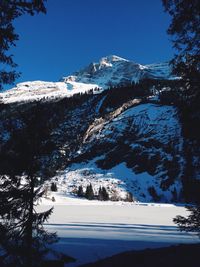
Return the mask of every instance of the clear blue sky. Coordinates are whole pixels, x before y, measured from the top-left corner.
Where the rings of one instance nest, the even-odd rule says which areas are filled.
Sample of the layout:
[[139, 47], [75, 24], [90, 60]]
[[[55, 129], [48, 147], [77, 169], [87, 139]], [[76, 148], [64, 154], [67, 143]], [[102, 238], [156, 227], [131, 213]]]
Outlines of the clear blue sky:
[[18, 82], [32, 80], [37, 80], [56, 81], [63, 76], [69, 74], [106, 55], [114, 54], [134, 61], [143, 64], [166, 61], [172, 58], [173, 52], [169, 38], [166, 32], [170, 21], [168, 16], [164, 11], [160, 0], [55, 0], [47, 0], [47, 15], [24, 16], [16, 20], [15, 24], [17, 33], [21, 36], [17, 44], [16, 48], [12, 51], [15, 56], [15, 60], [19, 65], [19, 71], [23, 72]]

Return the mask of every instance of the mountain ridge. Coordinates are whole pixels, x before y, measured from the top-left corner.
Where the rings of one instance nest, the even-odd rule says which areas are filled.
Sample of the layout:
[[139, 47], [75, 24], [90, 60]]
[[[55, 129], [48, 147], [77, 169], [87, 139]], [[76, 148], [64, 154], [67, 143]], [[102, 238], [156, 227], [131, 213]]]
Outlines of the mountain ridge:
[[134, 62], [114, 55], [109, 55], [111, 56], [103, 57], [96, 63], [91, 63], [87, 66], [71, 75], [64, 77], [58, 82], [47, 82], [41, 81], [23, 82], [18, 84], [13, 88], [1, 93], [0, 94], [0, 103], [7, 103], [31, 101], [50, 100], [60, 99], [66, 97], [70, 97], [75, 94], [87, 92], [91, 90], [98, 92], [109, 88], [110, 87], [138, 82], [143, 79], [166, 79], [168, 80], [176, 78], [171, 73], [171, 68], [167, 62], [163, 63], [158, 63], [146, 65], [142, 65]]
[[133, 82], [137, 82], [142, 79], [146, 78], [165, 79], [174, 79], [174, 76], [172, 74], [172, 70], [168, 62], [162, 63], [157, 63], [145, 65], [142, 65], [115, 55], [108, 55], [110, 56], [103, 57], [97, 62], [93, 62], [84, 68], [77, 72], [69, 76], [64, 77], [60, 79], [66, 83], [74, 81], [93, 84], [98, 87], [107, 88], [111, 86], [114, 86], [118, 84], [124, 84]]

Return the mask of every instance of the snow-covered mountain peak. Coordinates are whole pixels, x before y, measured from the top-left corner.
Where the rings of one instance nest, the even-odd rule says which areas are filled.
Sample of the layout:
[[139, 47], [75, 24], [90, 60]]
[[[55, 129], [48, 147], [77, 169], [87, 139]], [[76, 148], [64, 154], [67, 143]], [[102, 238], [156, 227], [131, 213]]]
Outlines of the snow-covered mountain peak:
[[[84, 75], [86, 76], [93, 75], [100, 71], [100, 70], [111, 71], [111, 68], [115, 68], [120, 64], [124, 64], [125, 62], [129, 62], [129, 60], [123, 58], [115, 55], [108, 55], [110, 56], [106, 56], [99, 59], [98, 62], [93, 62], [84, 68], [74, 73], [73, 76], [73, 77], [76, 76]], [[67, 79], [68, 82], [68, 78], [72, 76], [68, 76], [63, 78], [63, 79]]]
[[121, 84], [125, 84], [133, 82], [137, 82], [142, 79], [146, 78], [159, 79], [169, 79], [173, 78], [171, 74], [171, 69], [168, 63], [162, 63], [147, 65], [142, 65], [115, 55], [108, 55], [110, 56], [103, 57], [97, 62], [90, 63], [89, 65], [79, 71], [76, 72], [72, 75], [65, 77], [61, 80], [67, 84], [71, 83], [71, 81], [79, 83], [80, 82], [86, 84], [91, 84], [95, 87], [106, 89], [111, 86], [115, 86]]
[[112, 64], [114, 62], [120, 62], [118, 61], [122, 62], [120, 61], [129, 62], [129, 60], [123, 58], [115, 55], [108, 55], [110, 56], [103, 57], [100, 59], [100, 63], [103, 63], [101, 64], [105, 63], [110, 64], [108, 63]]

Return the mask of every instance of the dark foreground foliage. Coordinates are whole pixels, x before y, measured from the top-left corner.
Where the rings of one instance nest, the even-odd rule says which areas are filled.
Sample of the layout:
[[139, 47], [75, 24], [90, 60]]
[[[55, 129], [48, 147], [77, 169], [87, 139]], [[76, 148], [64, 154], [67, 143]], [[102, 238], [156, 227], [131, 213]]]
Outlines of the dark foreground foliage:
[[179, 226], [179, 230], [181, 231], [192, 232], [196, 232], [196, 233], [200, 239], [200, 205], [196, 205], [198, 206], [189, 206], [185, 208], [191, 213], [187, 216], [189, 217], [184, 217], [179, 215], [174, 218], [173, 221]]
[[0, 67], [1, 65], [0, 74], [0, 90], [3, 89], [3, 84], [13, 84], [18, 77], [19, 77], [19, 73], [14, 70], [17, 66], [13, 59], [13, 55], [9, 53], [9, 52], [13, 46], [16, 46], [16, 43], [19, 39], [19, 35], [16, 33], [14, 21], [23, 15], [28, 14], [32, 16], [38, 13], [46, 13], [45, 4], [46, 0], [22, 0], [24, 1], [18, 0], [1, 0], [0, 3]]
[[199, 258], [200, 244], [191, 244], [189, 245], [181, 245], [168, 247], [164, 248], [154, 249], [147, 249], [140, 251], [131, 251], [118, 254], [111, 257], [94, 263], [82, 265], [81, 267], [162, 267], [171, 267], [169, 266], [178, 267], [199, 267]]

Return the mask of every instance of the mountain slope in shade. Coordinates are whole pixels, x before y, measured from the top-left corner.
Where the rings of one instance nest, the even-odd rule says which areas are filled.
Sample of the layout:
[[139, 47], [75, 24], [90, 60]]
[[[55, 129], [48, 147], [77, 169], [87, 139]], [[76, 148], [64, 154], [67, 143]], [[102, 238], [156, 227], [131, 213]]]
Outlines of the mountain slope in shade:
[[25, 82], [17, 84], [17, 86], [0, 94], [0, 102], [5, 103], [32, 101], [59, 99], [65, 97], [69, 97], [78, 93], [83, 93], [96, 88], [101, 88], [101, 91], [110, 87], [122, 84], [137, 82], [142, 79], [148, 78], [155, 79], [174, 79], [171, 73], [171, 69], [168, 63], [164, 63], [147, 65], [142, 65], [122, 58], [117, 56], [111, 55], [100, 59], [98, 63], [92, 63], [82, 70], [76, 72], [72, 75], [62, 78], [60, 82], [47, 82], [41, 81]]
[[[177, 108], [171, 104], [167, 105], [149, 97], [151, 93], [145, 97], [141, 95], [136, 96], [130, 93], [136, 86], [130, 87], [125, 87], [107, 90], [97, 94], [88, 94], [80, 95], [69, 98], [57, 99], [53, 101], [40, 101], [36, 103], [27, 102], [23, 105], [14, 104], [1, 106], [0, 121], [0, 168], [1, 174], [8, 173], [15, 164], [15, 156], [21, 162], [24, 158], [24, 145], [28, 140], [27, 132], [36, 130], [40, 138], [37, 159], [39, 169], [38, 174], [43, 180], [47, 180], [49, 184], [54, 180], [67, 193], [74, 194], [77, 190], [79, 185], [82, 185], [85, 191], [87, 185], [91, 183], [96, 194], [101, 186], [105, 186], [111, 198], [126, 199], [127, 192], [131, 192], [136, 200], [143, 201], [169, 202], [184, 201], [183, 192], [186, 192], [185, 175], [188, 164], [188, 149], [183, 132], [181, 119]], [[189, 161], [190, 170], [195, 173], [195, 177], [199, 177], [199, 156], [198, 147], [191, 151]], [[198, 185], [197, 179], [193, 181]]]
[[[122, 199], [126, 198], [127, 191], [132, 193], [135, 199], [141, 201], [159, 201], [166, 202], [175, 201], [179, 195], [182, 187], [180, 178], [182, 173], [183, 155], [183, 139], [181, 135], [181, 130], [176, 108], [169, 106], [162, 106], [150, 104], [144, 104], [134, 105], [126, 110], [114, 113], [107, 120], [99, 119], [90, 125], [84, 136], [82, 144], [74, 155], [77, 161], [69, 167], [61, 174], [56, 176], [55, 179], [66, 184], [66, 189], [70, 194], [78, 185], [82, 185], [85, 191], [87, 185], [91, 183], [96, 194], [100, 186], [105, 186], [108, 190], [111, 197], [117, 196]], [[172, 142], [177, 144], [173, 146], [169, 145]]]

